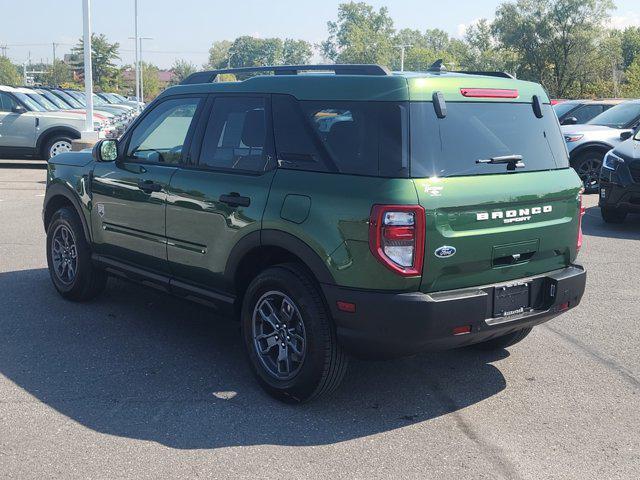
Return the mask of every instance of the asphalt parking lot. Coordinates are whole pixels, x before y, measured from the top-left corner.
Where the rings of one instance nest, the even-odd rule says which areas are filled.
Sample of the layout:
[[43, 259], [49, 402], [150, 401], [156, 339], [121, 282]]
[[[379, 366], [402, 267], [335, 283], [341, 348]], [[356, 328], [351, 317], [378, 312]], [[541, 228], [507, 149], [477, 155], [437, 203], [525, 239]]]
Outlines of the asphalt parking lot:
[[584, 222], [585, 244], [579, 260], [589, 269], [587, 291], [580, 307], [536, 329], [523, 343], [494, 355], [467, 350], [428, 354], [389, 362], [353, 362], [340, 390], [330, 398], [298, 407], [282, 405], [261, 392], [244, 361], [237, 324], [215, 317], [210, 310], [130, 283], [112, 280], [106, 294], [88, 304], [63, 302], [51, 286], [47, 271], [40, 213], [44, 194], [45, 171], [37, 165], [0, 162], [0, 437], [0, 479], [61, 478], [343, 478], [636, 479], [640, 477], [640, 258], [640, 216], [630, 217], [624, 225], [612, 227], [601, 222], [595, 196], [588, 197]]

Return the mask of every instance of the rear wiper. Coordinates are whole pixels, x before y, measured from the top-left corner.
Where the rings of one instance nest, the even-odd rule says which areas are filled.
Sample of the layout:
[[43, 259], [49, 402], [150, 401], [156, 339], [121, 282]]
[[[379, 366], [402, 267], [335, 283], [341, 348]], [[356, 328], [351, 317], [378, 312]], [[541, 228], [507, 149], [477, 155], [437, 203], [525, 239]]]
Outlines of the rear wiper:
[[507, 170], [511, 171], [517, 168], [524, 168], [525, 166], [522, 155], [508, 155], [504, 156], [498, 156], [492, 157], [488, 159], [482, 159], [476, 160], [476, 164], [507, 164]]

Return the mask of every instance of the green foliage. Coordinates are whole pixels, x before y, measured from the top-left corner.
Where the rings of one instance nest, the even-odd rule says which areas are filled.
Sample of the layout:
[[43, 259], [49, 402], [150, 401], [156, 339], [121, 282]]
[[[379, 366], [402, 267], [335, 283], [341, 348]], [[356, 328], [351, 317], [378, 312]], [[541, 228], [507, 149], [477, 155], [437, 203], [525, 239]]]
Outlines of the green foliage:
[[19, 85], [23, 82], [19, 67], [13, 64], [8, 58], [4, 56], [0, 56], [0, 84], [5, 85]]
[[205, 68], [214, 69], [218, 69], [227, 67], [229, 60], [229, 52], [232, 42], [226, 40], [214, 42], [212, 46], [209, 50], [209, 59], [208, 64], [205, 65]]
[[303, 40], [285, 39], [283, 43], [282, 54], [282, 63], [286, 65], [302, 65], [310, 63], [313, 54], [312, 45], [308, 42]]
[[[110, 91], [118, 88], [122, 82], [121, 75], [121, 69], [117, 68], [115, 64], [115, 60], [119, 59], [119, 43], [109, 43], [105, 34], [92, 34], [91, 46], [92, 70], [93, 81], [96, 87], [102, 90]], [[83, 58], [84, 46], [82, 37], [72, 51], [74, 55], [73, 64], [77, 69], [83, 72], [84, 68]]]
[[44, 76], [43, 80], [46, 85], [50, 85], [55, 86], [63, 84], [72, 81], [72, 73], [68, 65], [61, 60], [57, 59], [46, 69], [46, 73]]
[[640, 27], [629, 27], [624, 30], [621, 33], [622, 55], [624, 68], [628, 68], [634, 61], [640, 52]]
[[390, 66], [397, 53], [394, 49], [394, 24], [385, 6], [377, 11], [371, 6], [363, 2], [351, 2], [339, 5], [337, 21], [328, 21], [329, 38], [320, 45], [323, 56], [328, 59], [340, 63], [377, 63]]
[[626, 72], [626, 83], [623, 92], [626, 97], [640, 98], [640, 56], [636, 56], [633, 62], [629, 67]]
[[169, 85], [175, 85], [180, 83], [186, 78], [193, 73], [197, 72], [197, 67], [193, 64], [183, 59], [179, 59], [174, 62], [171, 71], [174, 75]]
[[145, 102], [148, 102], [154, 99], [161, 91], [161, 87], [159, 77], [159, 68], [155, 65], [144, 62], [141, 62], [143, 89], [143, 97]]

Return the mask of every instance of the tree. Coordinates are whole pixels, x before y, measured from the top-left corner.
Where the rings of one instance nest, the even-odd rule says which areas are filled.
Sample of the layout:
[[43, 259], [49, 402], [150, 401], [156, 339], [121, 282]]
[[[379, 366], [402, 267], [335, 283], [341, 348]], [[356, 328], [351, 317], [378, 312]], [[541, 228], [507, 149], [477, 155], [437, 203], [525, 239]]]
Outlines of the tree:
[[[93, 83], [103, 90], [108, 90], [119, 87], [121, 70], [117, 68], [114, 62], [119, 58], [119, 43], [109, 43], [105, 34], [92, 34], [92, 44], [91, 51]], [[73, 62], [77, 69], [84, 72], [83, 54], [84, 50], [84, 45], [82, 37], [78, 44], [71, 50], [75, 57]]]
[[197, 66], [188, 61], [183, 59], [178, 59], [174, 61], [173, 65], [170, 69], [173, 74], [173, 77], [170, 83], [171, 85], [175, 85], [180, 83], [186, 78], [193, 73], [197, 72]]
[[155, 65], [144, 62], [141, 62], [143, 89], [143, 97], [146, 103], [152, 100], [160, 93], [161, 87], [159, 77], [159, 68]]
[[320, 45], [321, 51], [325, 58], [340, 63], [376, 63], [390, 66], [397, 53], [394, 48], [394, 27], [393, 20], [389, 17], [387, 8], [383, 7], [377, 11], [371, 6], [363, 2], [351, 2], [339, 5], [337, 21], [328, 21], [329, 38]]
[[5, 85], [18, 85], [22, 83], [22, 78], [19, 72], [18, 67], [11, 62], [6, 56], [0, 56], [0, 84]]
[[282, 52], [282, 63], [288, 65], [300, 65], [309, 64], [313, 55], [312, 45], [308, 42], [303, 40], [285, 39], [283, 43]]
[[464, 69], [474, 71], [498, 71], [513, 72], [517, 69], [518, 57], [510, 48], [500, 45], [498, 40], [494, 34], [494, 30], [491, 23], [485, 19], [481, 19], [477, 22], [467, 27], [464, 37], [464, 46], [460, 53], [461, 62]]
[[626, 82], [623, 88], [623, 90], [625, 97], [640, 98], [640, 56], [636, 56], [635, 60], [633, 62], [626, 71]]
[[57, 86], [62, 84], [68, 82], [72, 81], [72, 75], [69, 66], [61, 60], [57, 59], [47, 68], [46, 74], [44, 76], [44, 83], [48, 85]]
[[621, 32], [622, 39], [621, 37], [623, 62], [624, 68], [628, 68], [634, 61], [640, 53], [640, 27], [629, 27]]
[[519, 63], [518, 76], [542, 83], [550, 92], [552, 96], [563, 97], [574, 87], [580, 76], [590, 68], [588, 61], [603, 33], [602, 25], [613, 8], [612, 0], [518, 0], [514, 3], [505, 3], [498, 7], [493, 27], [493, 31], [503, 48], [510, 49], [517, 54]]
[[205, 67], [206, 68], [215, 69], [226, 68], [230, 60], [230, 48], [233, 43], [227, 40], [220, 41], [214, 42], [212, 46], [209, 50], [209, 60]]

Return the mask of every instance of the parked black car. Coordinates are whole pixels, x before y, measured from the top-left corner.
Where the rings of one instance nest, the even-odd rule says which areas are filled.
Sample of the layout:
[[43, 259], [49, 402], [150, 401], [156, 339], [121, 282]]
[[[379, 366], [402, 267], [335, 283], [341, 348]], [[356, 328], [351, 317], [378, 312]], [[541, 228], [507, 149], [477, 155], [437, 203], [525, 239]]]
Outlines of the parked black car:
[[559, 103], [553, 106], [555, 112], [559, 119], [561, 125], [584, 124], [610, 108], [627, 100], [623, 99], [610, 99], [608, 100], [570, 100]]
[[600, 189], [599, 204], [604, 221], [608, 223], [621, 223], [625, 220], [628, 213], [640, 213], [640, 130], [636, 130], [634, 137], [622, 143], [612, 150], [608, 152], [604, 159], [600, 179]]

